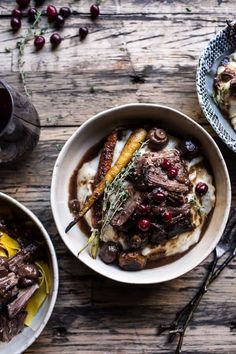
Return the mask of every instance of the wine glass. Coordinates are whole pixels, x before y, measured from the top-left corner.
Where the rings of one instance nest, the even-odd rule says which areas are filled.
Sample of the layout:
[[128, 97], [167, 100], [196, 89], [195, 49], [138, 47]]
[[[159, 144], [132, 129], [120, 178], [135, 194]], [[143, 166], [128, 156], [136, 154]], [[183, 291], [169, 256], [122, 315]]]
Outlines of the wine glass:
[[0, 164], [5, 164], [14, 162], [28, 155], [34, 148], [38, 142], [40, 134], [40, 122], [39, 117], [35, 108], [26, 96], [24, 96], [4, 81], [0, 80]]

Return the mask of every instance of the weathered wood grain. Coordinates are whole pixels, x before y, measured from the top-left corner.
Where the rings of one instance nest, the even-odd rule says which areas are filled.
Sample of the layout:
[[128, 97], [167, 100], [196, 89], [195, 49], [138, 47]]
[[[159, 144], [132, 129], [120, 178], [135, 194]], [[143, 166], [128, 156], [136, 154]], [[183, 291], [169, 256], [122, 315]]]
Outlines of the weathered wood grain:
[[[191, 116], [215, 136], [202, 114], [198, 104], [195, 87], [195, 74], [198, 58], [205, 45], [218, 29], [223, 27], [227, 18], [232, 19], [235, 11], [235, 2], [231, 0], [188, 1], [180, 0], [105, 0], [101, 6], [101, 17], [92, 23], [87, 13], [92, 1], [82, 0], [69, 0], [69, 5], [78, 13], [68, 20], [62, 33], [65, 39], [58, 50], [52, 52], [48, 41], [52, 28], [46, 32], [47, 44], [41, 52], [35, 53], [31, 40], [26, 46], [25, 69], [29, 88], [33, 93], [32, 99], [40, 115], [43, 128], [40, 143], [29, 159], [10, 168], [0, 168], [0, 190], [13, 196], [30, 208], [44, 223], [51, 236], [57, 252], [60, 270], [60, 288], [57, 303], [52, 317], [43, 333], [27, 353], [32, 354], [81, 353], [85, 354], [174, 353], [174, 344], [166, 345], [166, 337], [156, 337], [156, 329], [161, 322], [171, 321], [176, 313], [191, 297], [196, 291], [210, 262], [210, 257], [197, 268], [180, 278], [167, 283], [149, 286], [131, 286], [117, 283], [96, 274], [73, 257], [61, 241], [54, 224], [50, 206], [50, 183], [54, 163], [61, 147], [78, 126], [95, 113], [115, 105], [133, 102], [149, 102], [165, 104], [178, 109]], [[205, 296], [187, 332], [183, 349], [185, 353], [229, 353], [236, 354], [235, 329], [230, 330], [230, 323], [236, 321], [235, 314], [236, 301], [234, 280], [236, 263], [234, 261]], [[0, 0], [0, 76], [22, 91], [22, 87], [18, 80], [17, 54], [16, 43], [24, 32], [27, 23], [23, 20], [23, 31], [13, 35], [9, 27], [10, 14], [14, 1]], [[233, 191], [233, 205], [236, 206], [236, 173], [235, 156], [217, 139], [229, 168]], [[79, 40], [77, 31], [81, 25], [89, 25], [90, 34], [82, 44]], [[56, 6], [66, 5], [65, 1], [57, 0]], [[11, 48], [11, 53], [5, 53], [5, 48]], [[44, 17], [42, 26], [47, 25]]]
[[[103, 0], [101, 4], [101, 15], [110, 14], [108, 15], [117, 14], [128, 14], [135, 15], [133, 14], [160, 13], [172, 13], [170, 14], [184, 13], [192, 16], [193, 18], [196, 13], [201, 13], [203, 12], [211, 14], [221, 13], [224, 12], [232, 16], [232, 14], [235, 10], [235, 5], [233, 0], [209, 0], [204, 2], [201, 0], [190, 1], [192, 0], [133, 0], [129, 1], [121, 0]], [[67, 2], [62, 0], [57, 0], [55, 4], [57, 7], [64, 6], [68, 3], [72, 9], [80, 14], [88, 14], [91, 4], [96, 1], [82, 0], [71, 0]], [[0, 14], [4, 14], [7, 15], [11, 13], [12, 8], [14, 5], [14, 1], [5, 0], [1, 0], [0, 9]], [[46, 5], [51, 1], [45, 1]]]
[[[159, 15], [129, 17], [114, 19], [110, 17], [102, 18], [94, 23], [85, 19], [75, 17], [68, 20], [68, 24], [62, 32], [65, 39], [58, 50], [52, 51], [48, 42], [52, 29], [46, 34], [47, 44], [43, 50], [38, 53], [34, 49], [32, 41], [27, 44], [25, 51], [25, 67], [27, 85], [33, 93], [33, 100], [42, 120], [42, 125], [77, 125], [101, 110], [129, 102], [148, 102], [165, 104], [183, 111], [192, 117], [201, 124], [207, 124], [198, 105], [195, 86], [196, 67], [199, 55], [208, 41], [218, 28], [224, 24], [226, 16], [222, 15], [217, 18], [218, 22], [207, 22], [208, 14], [201, 15], [197, 18], [187, 18], [183, 15], [169, 16]], [[18, 67], [17, 63], [18, 55], [16, 44], [24, 30], [15, 36], [11, 31], [7, 31], [9, 19], [1, 19], [0, 26], [0, 49], [1, 69], [6, 80], [21, 89], [21, 85], [18, 81]], [[91, 32], [84, 42], [80, 42], [78, 35], [79, 25], [88, 23]], [[11, 53], [5, 53], [5, 48], [13, 49]]]

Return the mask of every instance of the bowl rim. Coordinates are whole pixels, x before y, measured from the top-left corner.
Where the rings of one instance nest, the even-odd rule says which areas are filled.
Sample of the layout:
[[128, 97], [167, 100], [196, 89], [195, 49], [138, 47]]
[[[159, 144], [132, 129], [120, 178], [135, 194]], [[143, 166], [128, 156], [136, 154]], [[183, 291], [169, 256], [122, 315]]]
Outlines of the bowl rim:
[[[198, 62], [196, 72], [196, 88], [198, 100], [201, 109], [205, 117], [219, 137], [229, 149], [235, 153], [236, 153], [236, 139], [233, 138], [218, 119], [218, 117], [215, 112], [213, 112], [215, 120], [216, 119], [218, 123], [219, 124], [215, 124], [209, 116], [209, 114], [207, 110], [203, 101], [202, 95], [199, 88], [200, 86], [200, 74], [202, 70], [202, 67], [205, 67], [205, 57], [208, 53], [207, 54], [208, 49], [212, 43], [214, 43], [220, 37], [229, 29], [228, 24], [221, 29], [211, 38], [203, 49], [198, 59]], [[226, 120], [226, 118], [225, 118], [222, 113], [222, 117]]]
[[[193, 269], [209, 256], [216, 246], [221, 237], [227, 222], [231, 205], [231, 184], [227, 167], [222, 154], [219, 148], [209, 133], [196, 122], [185, 114], [173, 108], [163, 105], [148, 103], [130, 103], [128, 104], [120, 105], [103, 111], [94, 115], [84, 122], [70, 137], [66, 142], [59, 154], [55, 163], [52, 176], [51, 187], [51, 207], [55, 223], [60, 236], [65, 245], [75, 257], [81, 261], [91, 269], [108, 278], [122, 283], [131, 284], [155, 284], [175, 279], [185, 274]], [[77, 135], [79, 135], [82, 129], [84, 130], [90, 123], [99, 119], [106, 115], [116, 111], [128, 108], [138, 108], [141, 107], [148, 107], [158, 109], [166, 109], [176, 114], [180, 115], [203, 133], [214, 147], [221, 161], [223, 170], [226, 177], [227, 192], [226, 199], [226, 206], [221, 225], [218, 231], [218, 236], [207, 250], [201, 254], [196, 262], [190, 266], [186, 266], [185, 271], [179, 271], [177, 270], [175, 275], [166, 276], [166, 279], [162, 281], [156, 279], [144, 281], [135, 280], [131, 281], [123, 279], [118, 279], [112, 276], [109, 272], [105, 273], [93, 267], [90, 262], [85, 259], [82, 259], [80, 253], [79, 257], [73, 252], [72, 248], [68, 246], [61, 235], [65, 231], [61, 228], [57, 213], [56, 188], [57, 176], [60, 170], [60, 166], [64, 159], [71, 144]]]
[[[41, 222], [35, 214], [29, 209], [21, 203], [14, 198], [0, 191], [0, 198], [7, 201], [23, 211], [35, 223], [39, 229], [45, 240], [50, 254], [52, 267], [53, 279], [53, 285], [51, 297], [49, 307], [47, 311], [46, 315], [43, 320], [38, 329], [33, 333], [32, 338], [25, 342], [25, 347], [21, 348], [14, 352], [14, 354], [20, 354], [32, 345], [40, 335], [44, 329], [50, 318], [54, 309], [58, 293], [59, 283], [59, 272], [57, 258], [55, 250], [49, 235]], [[23, 330], [21, 333], [25, 332]]]

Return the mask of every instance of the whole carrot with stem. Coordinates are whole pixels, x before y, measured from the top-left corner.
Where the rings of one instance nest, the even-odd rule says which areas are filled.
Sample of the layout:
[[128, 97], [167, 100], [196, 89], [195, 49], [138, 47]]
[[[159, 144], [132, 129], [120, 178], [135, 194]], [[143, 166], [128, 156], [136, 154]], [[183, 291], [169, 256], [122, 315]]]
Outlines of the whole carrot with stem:
[[119, 157], [115, 163], [110, 169], [105, 176], [103, 180], [97, 185], [92, 194], [85, 203], [83, 207], [79, 213], [71, 223], [67, 227], [65, 231], [66, 233], [83, 217], [92, 206], [95, 202], [103, 193], [106, 185], [106, 183], [111, 183], [114, 179], [121, 171], [128, 164], [132, 158], [134, 153], [138, 150], [145, 139], [147, 135], [147, 131], [143, 128], [139, 128], [132, 133], [125, 145]]

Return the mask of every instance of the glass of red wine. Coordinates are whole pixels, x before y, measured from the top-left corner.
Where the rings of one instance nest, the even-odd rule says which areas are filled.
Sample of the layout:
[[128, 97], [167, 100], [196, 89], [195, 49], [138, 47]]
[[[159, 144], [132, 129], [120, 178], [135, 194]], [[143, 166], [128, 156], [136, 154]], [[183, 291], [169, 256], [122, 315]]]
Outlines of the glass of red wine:
[[14, 162], [27, 156], [34, 148], [38, 142], [40, 134], [40, 121], [36, 110], [29, 100], [5, 82], [0, 80], [0, 164], [6, 164]]

